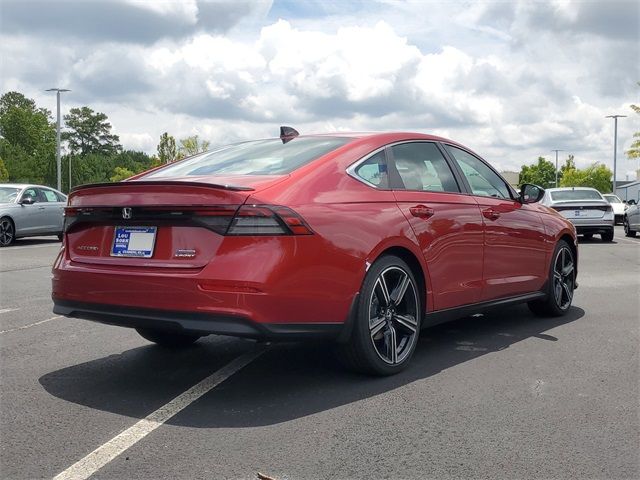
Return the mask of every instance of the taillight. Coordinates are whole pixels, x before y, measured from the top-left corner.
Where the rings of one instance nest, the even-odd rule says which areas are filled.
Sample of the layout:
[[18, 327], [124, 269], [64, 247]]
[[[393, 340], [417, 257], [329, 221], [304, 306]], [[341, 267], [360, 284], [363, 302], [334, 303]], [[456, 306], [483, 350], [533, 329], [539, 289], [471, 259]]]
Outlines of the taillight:
[[226, 234], [236, 236], [271, 235], [309, 235], [313, 233], [300, 216], [296, 212], [286, 207], [261, 205], [244, 205], [237, 211], [235, 216], [232, 221]]
[[188, 225], [204, 227], [221, 235], [243, 236], [262, 235], [309, 235], [314, 234], [302, 217], [288, 207], [265, 205], [208, 205], [204, 206], [160, 206], [126, 207], [126, 216], [124, 207], [65, 207], [64, 231], [69, 231], [73, 225], [85, 223], [116, 225], [150, 225], [154, 226], [169, 225]]

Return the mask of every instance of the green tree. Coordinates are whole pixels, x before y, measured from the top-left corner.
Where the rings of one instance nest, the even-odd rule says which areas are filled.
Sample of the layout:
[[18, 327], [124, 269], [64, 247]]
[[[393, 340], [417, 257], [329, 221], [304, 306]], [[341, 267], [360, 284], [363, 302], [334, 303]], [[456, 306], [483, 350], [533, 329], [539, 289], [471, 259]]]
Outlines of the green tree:
[[123, 149], [119, 143], [119, 137], [111, 132], [112, 125], [108, 122], [108, 117], [103, 113], [95, 112], [90, 108], [85, 106], [80, 108], [72, 108], [69, 114], [65, 115], [64, 118], [68, 131], [62, 133], [63, 140], [67, 141], [69, 151], [73, 155], [77, 155], [84, 156], [90, 154], [96, 154], [111, 155], [119, 152]]
[[115, 167], [113, 174], [110, 178], [111, 183], [112, 182], [118, 182], [126, 179], [134, 175], [135, 175], [135, 173], [125, 168], [121, 167]]
[[[640, 131], [634, 133], [633, 137], [635, 139], [626, 153], [629, 159], [640, 159]], [[637, 114], [640, 115], [640, 106], [633, 104], [629, 107]], [[640, 82], [637, 83], [640, 85]]]
[[0, 97], [0, 155], [4, 160], [11, 181], [37, 182], [51, 185], [55, 184], [55, 131], [49, 111], [43, 108], [38, 108], [33, 100], [27, 98], [19, 92], [7, 92]]
[[522, 166], [519, 176], [519, 184], [530, 183], [546, 188], [553, 187], [555, 184], [555, 166], [549, 161], [548, 161], [543, 157], [539, 157], [537, 163], [532, 165], [526, 165]]
[[7, 182], [9, 179], [9, 174], [1, 157], [0, 159], [0, 182]]
[[566, 171], [560, 183], [561, 187], [589, 187], [597, 189], [602, 193], [607, 193], [611, 192], [612, 186], [612, 171], [604, 165], [597, 162], [584, 169], [571, 169]]
[[162, 164], [167, 164], [173, 162], [178, 159], [178, 153], [176, 145], [176, 142], [174, 137], [165, 132], [160, 136], [160, 142], [157, 147], [158, 157]]
[[185, 156], [189, 156], [197, 154], [208, 150], [210, 142], [205, 140], [199, 140], [198, 135], [194, 135], [180, 140], [179, 153]]

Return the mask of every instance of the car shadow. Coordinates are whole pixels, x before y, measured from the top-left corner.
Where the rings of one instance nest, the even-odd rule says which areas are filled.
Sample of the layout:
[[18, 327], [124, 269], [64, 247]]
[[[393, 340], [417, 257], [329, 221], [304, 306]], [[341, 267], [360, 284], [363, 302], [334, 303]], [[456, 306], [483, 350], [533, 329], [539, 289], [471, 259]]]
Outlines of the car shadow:
[[[487, 312], [483, 317], [470, 317], [427, 329], [422, 332], [416, 353], [407, 369], [395, 376], [379, 378], [356, 374], [343, 369], [332, 354], [332, 344], [320, 343], [276, 344], [271, 346], [256, 360], [168, 421], [168, 424], [200, 428], [265, 426], [303, 417], [388, 392], [416, 381], [430, 377], [455, 366], [490, 353], [501, 351], [520, 341], [533, 337], [562, 344], [562, 340], [544, 332], [584, 317], [584, 310], [574, 306], [565, 317], [541, 319], [533, 316], [524, 305]], [[55, 397], [92, 408], [141, 419], [237, 355], [252, 348], [252, 342], [240, 340], [225, 340], [220, 348], [220, 336], [214, 339], [180, 352], [168, 352], [156, 346], [146, 346], [45, 374], [39, 380], [46, 391]]]
[[17, 238], [14, 242], [9, 248], [12, 246], [16, 247], [21, 246], [43, 245], [50, 244], [58, 244], [62, 242], [56, 237], [52, 236], [50, 237], [39, 237]]

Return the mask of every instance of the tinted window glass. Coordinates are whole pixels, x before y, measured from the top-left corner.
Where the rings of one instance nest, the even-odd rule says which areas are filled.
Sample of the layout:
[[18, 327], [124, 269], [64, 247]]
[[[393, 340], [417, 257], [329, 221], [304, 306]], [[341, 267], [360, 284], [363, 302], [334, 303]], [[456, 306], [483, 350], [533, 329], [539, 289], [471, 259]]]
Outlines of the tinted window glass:
[[60, 193], [56, 192], [56, 196], [57, 196], [59, 202], [67, 202], [67, 197], [64, 195]]
[[360, 165], [358, 167], [355, 171], [356, 175], [374, 186], [385, 189], [389, 187], [387, 167], [384, 151], [381, 151], [372, 156]]
[[474, 195], [501, 198], [511, 198], [510, 190], [504, 181], [490, 168], [480, 160], [474, 156], [458, 148], [447, 145], [447, 149], [455, 159], [460, 167], [468, 182]]
[[445, 159], [436, 145], [432, 143], [416, 142], [402, 144], [391, 147], [396, 167], [406, 190], [413, 190], [456, 192], [460, 191], [454, 176]]
[[605, 199], [611, 203], [622, 203], [622, 201], [615, 195], [604, 195]]
[[37, 189], [33, 188], [27, 188], [29, 189], [25, 189], [23, 193], [21, 198], [23, 199], [27, 197], [31, 197], [33, 198], [35, 202], [41, 201], [41, 200], [38, 196], [38, 194]]
[[172, 164], [142, 178], [174, 177], [208, 175], [235, 175], [239, 174], [254, 175], [267, 175], [286, 174], [349, 142], [351, 138], [335, 137], [300, 137], [283, 144], [280, 139], [274, 139], [254, 141], [231, 145]]
[[602, 196], [598, 191], [594, 190], [562, 190], [558, 191], [551, 192], [551, 196], [552, 200], [558, 201], [569, 200], [603, 200]]
[[45, 189], [41, 189], [41, 193], [42, 192], [44, 197], [47, 202], [57, 202], [59, 201], [56, 194], [53, 191]]

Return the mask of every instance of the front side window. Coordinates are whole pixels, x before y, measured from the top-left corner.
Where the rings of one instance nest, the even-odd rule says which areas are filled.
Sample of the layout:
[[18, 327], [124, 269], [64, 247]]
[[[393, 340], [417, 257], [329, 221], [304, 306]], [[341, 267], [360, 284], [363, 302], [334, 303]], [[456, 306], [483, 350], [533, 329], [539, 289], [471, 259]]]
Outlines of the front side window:
[[287, 174], [304, 165], [348, 143], [352, 139], [343, 137], [319, 137], [299, 137], [285, 143], [278, 139], [272, 139], [253, 141], [231, 145], [178, 162], [159, 169], [141, 178], [147, 179], [207, 175], [274, 175]]
[[410, 190], [445, 192], [460, 192], [459, 187], [452, 172], [443, 155], [435, 144], [426, 142], [413, 142], [396, 145], [391, 147], [396, 168], [402, 180], [405, 189]]
[[33, 188], [28, 188], [24, 190], [21, 199], [23, 199], [28, 197], [32, 197], [36, 203], [37, 202], [40, 201], [39, 196], [38, 198], [38, 193], [37, 189]]
[[502, 179], [490, 168], [483, 162], [476, 157], [459, 148], [448, 145], [445, 147], [458, 163], [471, 188], [473, 195], [509, 199], [511, 198], [510, 189]]
[[383, 189], [387, 189], [389, 185], [387, 165], [384, 151], [380, 151], [370, 157], [364, 162], [359, 165], [355, 170], [355, 174], [363, 180], [376, 187]]

